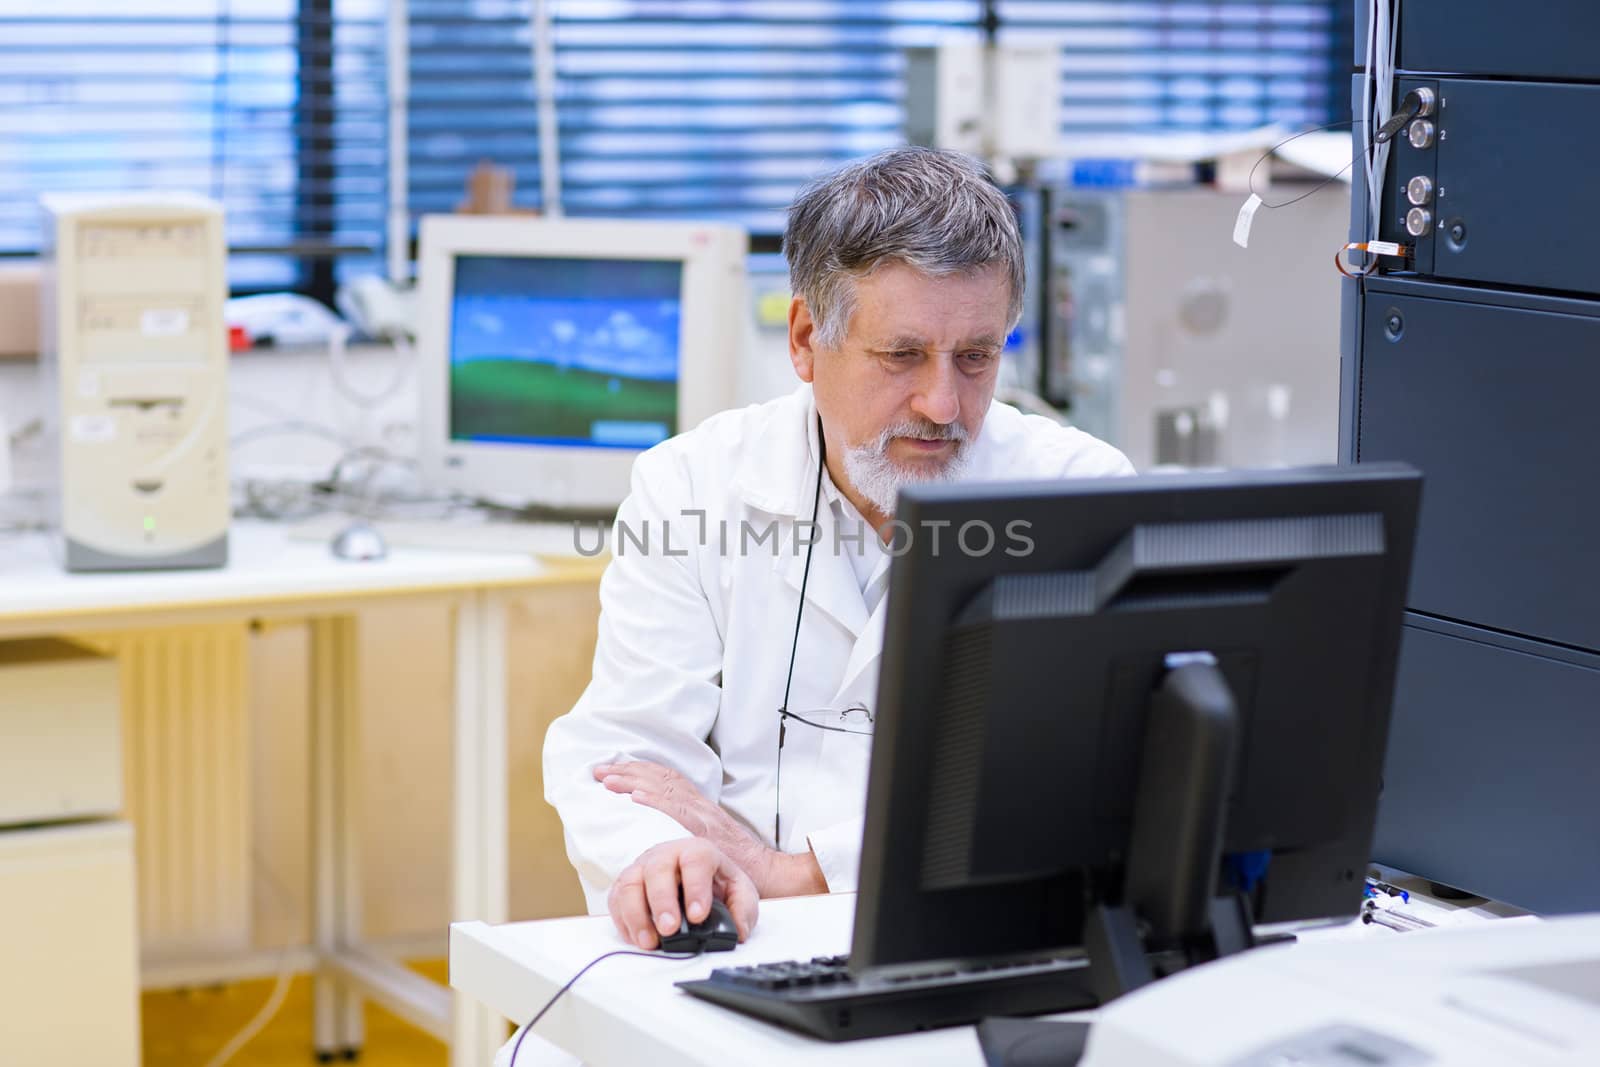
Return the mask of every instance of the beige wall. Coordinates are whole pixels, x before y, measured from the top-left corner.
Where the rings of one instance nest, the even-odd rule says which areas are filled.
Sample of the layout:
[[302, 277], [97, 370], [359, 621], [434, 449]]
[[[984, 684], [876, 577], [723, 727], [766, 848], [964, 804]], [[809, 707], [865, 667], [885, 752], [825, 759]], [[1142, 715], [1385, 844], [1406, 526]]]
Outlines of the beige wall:
[[[365, 916], [368, 936], [376, 939], [437, 936], [440, 946], [449, 916], [450, 720], [453, 651], [451, 617], [446, 609], [405, 604], [371, 610], [359, 618], [363, 780], [360, 794]], [[543, 801], [540, 751], [548, 722], [569, 710], [589, 680], [598, 616], [597, 585], [582, 582], [539, 589], [516, 601], [508, 618], [508, 653], [511, 919], [528, 919], [582, 913], [582, 895], [563, 849], [559, 819]], [[310, 915], [307, 628], [299, 624], [258, 628], [249, 641], [253, 831], [255, 847], [254, 940], [261, 948], [308, 940]]]

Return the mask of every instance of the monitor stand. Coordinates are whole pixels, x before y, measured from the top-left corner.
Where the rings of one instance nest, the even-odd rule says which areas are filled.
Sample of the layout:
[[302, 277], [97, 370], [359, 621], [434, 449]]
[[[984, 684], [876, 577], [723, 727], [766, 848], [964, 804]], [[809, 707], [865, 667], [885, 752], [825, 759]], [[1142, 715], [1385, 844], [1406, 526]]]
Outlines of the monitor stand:
[[1226, 680], [1210, 652], [1169, 654], [1166, 675], [1153, 694], [1147, 719], [1121, 903], [1095, 905], [1088, 914], [1083, 942], [1089, 960], [1091, 985], [1101, 1004], [1176, 971], [1250, 948], [1254, 943], [1249, 905], [1243, 894], [1216, 895], [1227, 799], [1232, 783], [1238, 725], [1236, 703]]
[[[1103, 1004], [1172, 973], [1254, 946], [1249, 906], [1242, 894], [1216, 895], [1228, 791], [1231, 786], [1238, 718], [1231, 690], [1211, 653], [1195, 652], [1167, 656], [1165, 677], [1152, 695], [1147, 719], [1121, 903], [1098, 903], [1087, 913], [1083, 943], [1089, 962], [1088, 981], [1098, 1003]], [[1082, 1022], [1031, 1020], [986, 1020], [979, 1030], [988, 1067], [1015, 1067], [1027, 1063], [1077, 1064], [1086, 1043], [1088, 1026]], [[1025, 1044], [1030, 1052], [1047, 1048], [1071, 1049], [1046, 1059], [1013, 1052]], [[1000, 1023], [1007, 1027], [1000, 1042], [992, 1028]]]

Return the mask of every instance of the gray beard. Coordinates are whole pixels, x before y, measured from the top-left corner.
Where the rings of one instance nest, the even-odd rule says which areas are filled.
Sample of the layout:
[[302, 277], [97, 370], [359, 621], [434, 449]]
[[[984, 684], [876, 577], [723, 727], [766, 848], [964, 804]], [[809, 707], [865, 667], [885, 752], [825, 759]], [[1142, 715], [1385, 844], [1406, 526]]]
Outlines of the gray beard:
[[[937, 428], [937, 432], [930, 434], [928, 424], [902, 423], [885, 430], [876, 441], [845, 450], [844, 467], [852, 487], [885, 516], [893, 515], [898, 491], [905, 486], [959, 481], [964, 475], [970, 460], [969, 439], [959, 423]], [[886, 453], [891, 439], [901, 436], [951, 439], [958, 443], [953, 456], [939, 470], [906, 469], [895, 463]]]

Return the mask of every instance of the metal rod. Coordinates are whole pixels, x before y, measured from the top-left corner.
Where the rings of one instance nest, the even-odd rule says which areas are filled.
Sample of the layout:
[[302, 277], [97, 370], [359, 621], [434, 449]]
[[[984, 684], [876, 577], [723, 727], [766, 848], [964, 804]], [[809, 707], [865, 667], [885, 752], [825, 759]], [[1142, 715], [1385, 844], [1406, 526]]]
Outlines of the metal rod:
[[408, 173], [409, 29], [408, 3], [404, 0], [391, 0], [387, 7], [386, 41], [387, 50], [388, 148], [386, 257], [389, 281], [399, 284], [408, 281], [410, 274], [410, 239]]
[[556, 103], [555, 57], [550, 9], [552, 0], [535, 0], [533, 11], [533, 60], [538, 121], [539, 156], [543, 213], [551, 218], [562, 216], [559, 135], [559, 121]]

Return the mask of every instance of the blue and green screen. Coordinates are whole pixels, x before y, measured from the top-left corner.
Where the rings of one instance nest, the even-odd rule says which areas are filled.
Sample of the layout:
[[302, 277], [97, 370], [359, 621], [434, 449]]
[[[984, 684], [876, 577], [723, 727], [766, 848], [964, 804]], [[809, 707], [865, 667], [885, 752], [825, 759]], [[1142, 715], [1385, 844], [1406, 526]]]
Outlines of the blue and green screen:
[[455, 261], [450, 344], [450, 435], [453, 440], [640, 449], [656, 444], [677, 432], [682, 263], [678, 261], [533, 258], [513, 256], [458, 256]]

